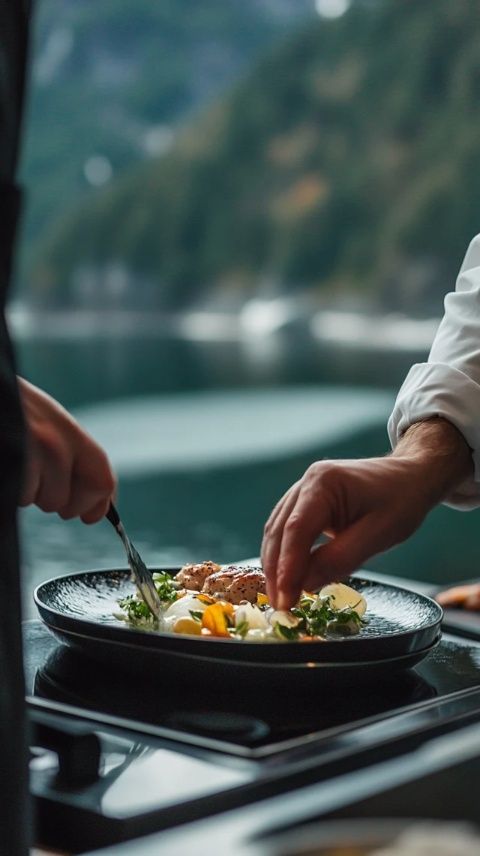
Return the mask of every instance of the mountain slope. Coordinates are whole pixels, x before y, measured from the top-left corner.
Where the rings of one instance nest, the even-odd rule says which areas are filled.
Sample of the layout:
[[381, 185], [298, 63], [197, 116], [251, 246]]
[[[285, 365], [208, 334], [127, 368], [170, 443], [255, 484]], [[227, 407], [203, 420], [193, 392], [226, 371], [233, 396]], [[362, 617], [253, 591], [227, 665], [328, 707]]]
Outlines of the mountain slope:
[[[356, 5], [340, 20], [316, 23], [260, 62], [254, 73], [227, 98], [197, 118], [180, 137], [170, 154], [130, 173], [57, 225], [43, 246], [35, 285], [54, 303], [70, 304], [95, 292], [98, 302], [108, 304], [112, 294], [123, 305], [181, 306], [206, 296], [253, 295], [267, 282], [278, 291], [313, 289], [325, 295], [371, 294], [390, 308], [437, 310], [444, 291], [450, 287], [467, 243], [480, 226], [480, 173], [476, 168], [480, 139], [480, 117], [476, 109], [480, 76], [480, 18], [475, 0], [425, 0], [420, 4], [388, 0]], [[114, 275], [123, 269], [123, 280]]]
[[273, 7], [269, 0], [180, 0], [42, 0], [36, 7], [29, 104], [25, 127], [22, 177], [29, 190], [29, 203], [26, 213], [25, 242], [30, 245], [41, 235], [47, 224], [75, 199], [85, 198], [96, 184], [122, 174], [128, 167], [168, 148], [180, 123], [234, 84], [264, 48], [289, 31], [295, 22], [313, 14], [313, 0], [275, 0]]

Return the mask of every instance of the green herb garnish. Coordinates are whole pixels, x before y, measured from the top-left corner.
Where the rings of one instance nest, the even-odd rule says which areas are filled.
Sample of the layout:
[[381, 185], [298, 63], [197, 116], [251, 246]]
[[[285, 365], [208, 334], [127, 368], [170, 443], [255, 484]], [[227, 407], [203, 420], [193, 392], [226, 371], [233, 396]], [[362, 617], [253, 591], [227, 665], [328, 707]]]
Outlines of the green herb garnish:
[[330, 633], [349, 635], [358, 632], [365, 622], [358, 614], [353, 607], [346, 607], [341, 610], [334, 609], [332, 605], [332, 598], [328, 597], [317, 598], [303, 597], [297, 606], [290, 611], [299, 619], [298, 629], [307, 635], [324, 637]]
[[156, 620], [150, 611], [150, 610], [146, 603], [139, 599], [134, 595], [129, 595], [118, 601], [119, 605], [127, 614], [129, 621], [135, 623], [148, 621], [152, 623]]
[[170, 575], [164, 572], [158, 572], [153, 574], [153, 580], [158, 594], [161, 601], [171, 603], [177, 599], [178, 592], [177, 587]]
[[284, 641], [294, 641], [298, 640], [299, 634], [299, 626], [291, 627], [286, 626], [281, 624], [277, 622], [274, 627], [274, 631], [276, 636], [280, 639]]
[[245, 638], [249, 630], [249, 624], [246, 620], [241, 622], [236, 626], [232, 628], [231, 632], [235, 635]]

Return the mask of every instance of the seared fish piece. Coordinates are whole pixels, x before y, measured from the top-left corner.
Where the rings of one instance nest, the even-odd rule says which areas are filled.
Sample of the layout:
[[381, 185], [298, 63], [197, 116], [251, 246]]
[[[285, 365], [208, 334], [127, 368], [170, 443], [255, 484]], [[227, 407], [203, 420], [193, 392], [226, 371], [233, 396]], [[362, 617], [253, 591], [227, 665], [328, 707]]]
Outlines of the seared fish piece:
[[264, 573], [260, 568], [248, 566], [239, 567], [232, 565], [208, 576], [204, 583], [202, 591], [207, 594], [237, 605], [242, 601], [256, 602], [258, 594], [266, 594], [266, 582]]
[[211, 561], [204, 561], [206, 562], [195, 564], [185, 564], [178, 573], [175, 578], [184, 588], [197, 591], [200, 591], [205, 581], [208, 577], [221, 569], [221, 566]]
[[480, 583], [475, 584], [463, 585], [451, 588], [436, 595], [436, 599], [442, 607], [464, 608], [471, 610], [480, 610]]

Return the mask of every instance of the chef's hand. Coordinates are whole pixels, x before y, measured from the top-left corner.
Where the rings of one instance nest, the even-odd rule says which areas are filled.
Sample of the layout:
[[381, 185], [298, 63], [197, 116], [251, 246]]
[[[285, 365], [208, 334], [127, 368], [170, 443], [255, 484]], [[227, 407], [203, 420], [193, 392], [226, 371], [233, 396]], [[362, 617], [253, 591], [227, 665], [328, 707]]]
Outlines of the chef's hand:
[[105, 513], [116, 486], [116, 482], [106, 454], [61, 405], [48, 395], [23, 379], [19, 379], [19, 387], [26, 425], [26, 465], [20, 505], [25, 506], [32, 504], [47, 512], [57, 512], [64, 519], [79, 517], [86, 523], [96, 523]]
[[436, 595], [436, 599], [443, 608], [463, 608], [469, 610], [480, 610], [480, 583], [457, 586], [448, 589]]
[[[302, 589], [315, 589], [333, 580], [339, 580], [351, 573], [370, 557], [391, 547], [407, 538], [417, 529], [430, 509], [448, 495], [472, 470], [471, 452], [463, 437], [452, 424], [440, 418], [413, 424], [401, 439], [394, 452], [387, 457], [358, 460], [318, 461], [309, 467], [302, 478], [290, 488], [275, 507], [265, 527], [261, 553], [270, 599], [273, 605], [286, 610], [296, 602]], [[328, 542], [314, 547], [320, 535], [330, 536]]]

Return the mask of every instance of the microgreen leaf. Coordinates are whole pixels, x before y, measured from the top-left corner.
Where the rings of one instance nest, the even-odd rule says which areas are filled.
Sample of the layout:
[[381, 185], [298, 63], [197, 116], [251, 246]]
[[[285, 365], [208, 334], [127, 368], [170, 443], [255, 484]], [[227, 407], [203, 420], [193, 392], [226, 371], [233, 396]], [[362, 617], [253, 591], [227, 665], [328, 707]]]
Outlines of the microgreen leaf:
[[177, 599], [177, 587], [172, 578], [169, 574], [162, 572], [153, 573], [154, 584], [161, 601], [171, 603]]
[[274, 631], [278, 638], [283, 640], [292, 641], [297, 641], [299, 634], [299, 630], [298, 625], [294, 627], [289, 627], [281, 624], [277, 622], [274, 627]]
[[248, 621], [244, 620], [232, 629], [233, 634], [240, 636], [243, 638], [246, 636], [249, 630], [249, 625]]

